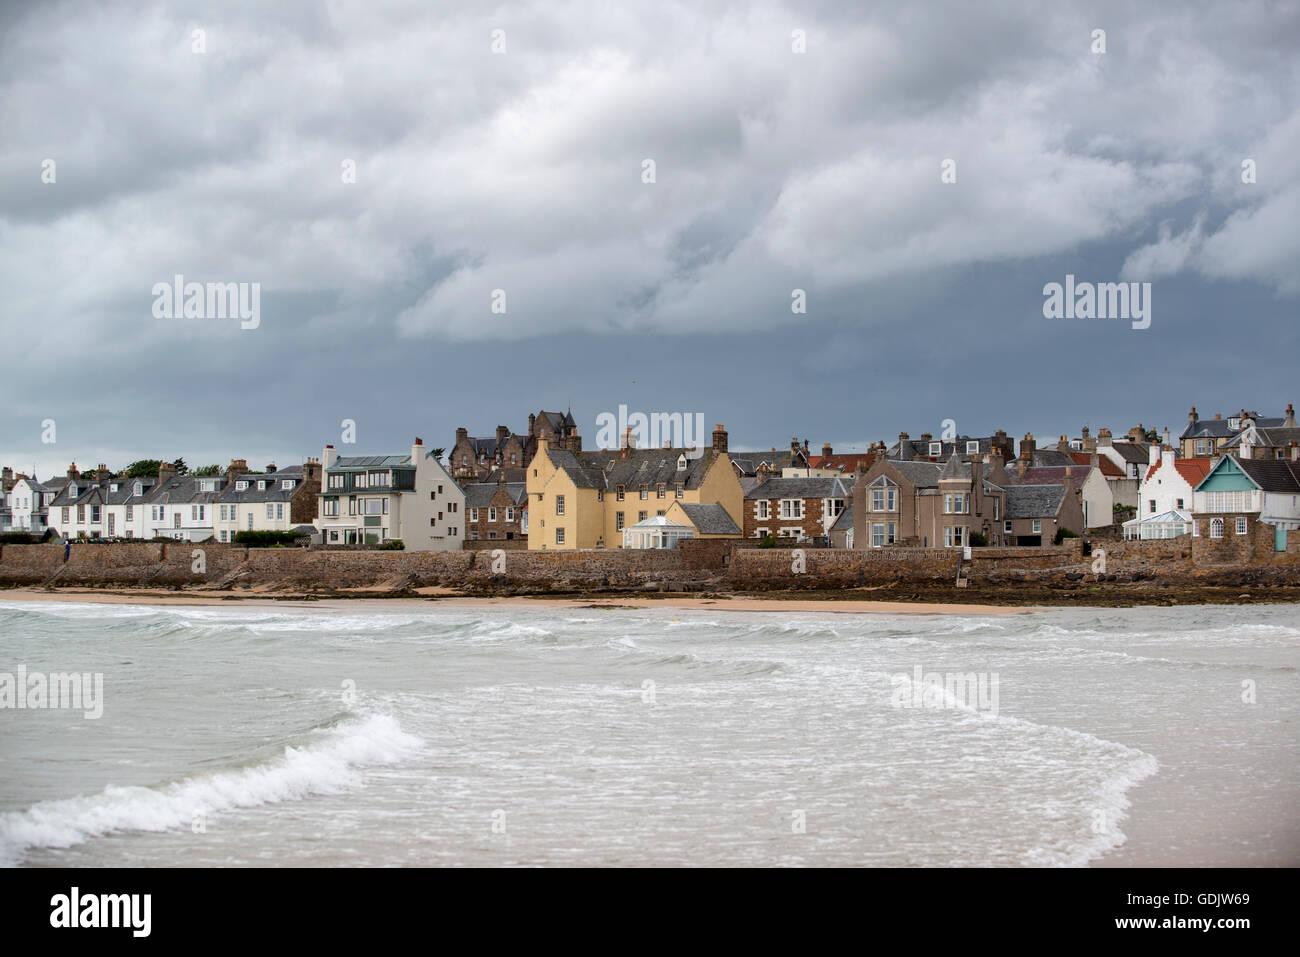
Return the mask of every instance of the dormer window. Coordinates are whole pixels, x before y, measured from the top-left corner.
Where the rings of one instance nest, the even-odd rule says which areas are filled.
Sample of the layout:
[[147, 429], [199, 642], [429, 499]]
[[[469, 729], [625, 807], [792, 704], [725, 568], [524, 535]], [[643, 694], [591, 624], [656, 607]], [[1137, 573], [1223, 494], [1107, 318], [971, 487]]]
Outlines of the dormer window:
[[134, 486], [134, 495], [138, 497], [142, 495], [143, 487], [141, 482], [137, 481]]
[[967, 441], [966, 446], [966, 453], [971, 455], [979, 453], [979, 443], [977, 439], [973, 441]]
[[245, 480], [240, 480], [236, 482], [236, 491], [243, 491], [247, 490], [249, 483]]
[[294, 488], [295, 482], [292, 480], [282, 480], [281, 485], [282, 490], [291, 490]]
[[78, 486], [74, 483], [69, 483], [68, 488], [68, 494], [70, 498], [76, 498], [78, 494]]
[[687, 459], [684, 453], [679, 455], [677, 462], [677, 470], [685, 470], [687, 467]]
[[118, 483], [110, 483], [110, 492], [117, 492], [119, 488]]
[[1236, 417], [1231, 417], [1229, 420], [1229, 428], [1234, 431], [1238, 430], [1240, 427], [1240, 419]]
[[942, 442], [935, 441], [929, 443], [929, 455], [934, 456], [942, 455]]
[[266, 487], [266, 483], [263, 479], [258, 482], [258, 491], [265, 491]]

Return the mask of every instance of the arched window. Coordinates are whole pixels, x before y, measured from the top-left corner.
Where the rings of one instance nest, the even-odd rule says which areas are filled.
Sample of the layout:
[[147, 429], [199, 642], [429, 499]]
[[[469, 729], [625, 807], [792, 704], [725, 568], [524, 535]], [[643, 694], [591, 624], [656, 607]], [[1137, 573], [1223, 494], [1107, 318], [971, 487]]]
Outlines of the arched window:
[[1219, 518], [1211, 519], [1210, 528], [1210, 537], [1215, 539], [1223, 537], [1224, 525], [1223, 520]]

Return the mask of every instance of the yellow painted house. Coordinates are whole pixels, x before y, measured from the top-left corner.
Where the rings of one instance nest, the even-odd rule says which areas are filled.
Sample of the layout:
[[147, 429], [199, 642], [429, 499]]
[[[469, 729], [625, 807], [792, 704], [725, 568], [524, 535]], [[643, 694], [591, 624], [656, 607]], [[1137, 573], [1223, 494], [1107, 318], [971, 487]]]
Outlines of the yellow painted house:
[[719, 504], [737, 526], [741, 526], [744, 492], [726, 451], [726, 432], [720, 426], [713, 434], [713, 447], [702, 451], [678, 448], [581, 451], [580, 438], [572, 435], [566, 448], [552, 446], [543, 439], [527, 468], [526, 482], [529, 510], [529, 549], [622, 548], [623, 529], [655, 515], [666, 514], [674, 504]]

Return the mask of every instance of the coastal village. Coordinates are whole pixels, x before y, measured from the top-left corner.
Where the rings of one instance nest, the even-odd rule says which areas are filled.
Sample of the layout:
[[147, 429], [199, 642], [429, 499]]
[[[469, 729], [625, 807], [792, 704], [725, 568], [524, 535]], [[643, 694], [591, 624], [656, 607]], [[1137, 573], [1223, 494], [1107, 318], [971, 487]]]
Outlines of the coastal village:
[[1277, 552], [1287, 552], [1287, 533], [1300, 531], [1300, 428], [1291, 404], [1276, 418], [1245, 410], [1202, 417], [1193, 406], [1179, 435], [1136, 426], [1119, 436], [1104, 428], [1041, 442], [1028, 433], [1017, 442], [1003, 431], [980, 436], [899, 433], [893, 443], [875, 442], [864, 452], [838, 453], [828, 444], [815, 451], [806, 440], [758, 451], [732, 449], [725, 426], [718, 424], [707, 447], [639, 447], [634, 429], [626, 429], [618, 448], [586, 449], [572, 411], [531, 413], [522, 432], [502, 426], [483, 436], [459, 427], [444, 447], [415, 438], [409, 449], [341, 453], [332, 443], [300, 464], [251, 470], [246, 460], [191, 471], [181, 462], [160, 462], [154, 475], [69, 465], [66, 475], [41, 477], [4, 466], [0, 531], [8, 541], [71, 541], [297, 544], [311, 548], [405, 551], [675, 549], [688, 539], [728, 541], [745, 546], [854, 550], [897, 549], [1042, 548], [1075, 538], [1097, 541], [1197, 538], [1254, 543], [1266, 536]]

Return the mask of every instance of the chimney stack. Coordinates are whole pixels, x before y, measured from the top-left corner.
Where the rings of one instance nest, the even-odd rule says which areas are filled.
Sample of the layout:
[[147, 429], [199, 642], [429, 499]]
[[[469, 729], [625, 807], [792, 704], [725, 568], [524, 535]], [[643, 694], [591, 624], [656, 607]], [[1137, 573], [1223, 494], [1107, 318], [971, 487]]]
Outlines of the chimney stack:
[[822, 454], [823, 458], [830, 458], [832, 455], [832, 447], [830, 444], [824, 443], [822, 450]]
[[728, 450], [728, 434], [723, 424], [717, 424], [712, 434], [713, 443], [712, 448], [717, 453], [726, 453]]
[[1110, 430], [1106, 428], [1099, 429], [1097, 440], [1097, 448], [1102, 449], [1112, 447], [1112, 434]]
[[529, 417], [529, 433], [531, 437], [535, 432], [536, 415], [530, 412]]
[[70, 479], [76, 479], [79, 475], [75, 461], [71, 462], [66, 476]]
[[411, 464], [418, 468], [425, 456], [422, 437], [415, 437], [411, 451]]
[[898, 437], [899, 453], [899, 459], [905, 461], [911, 460], [912, 454], [910, 443], [910, 435], [906, 432], [900, 432]]
[[1020, 458], [1026, 465], [1031, 464], [1034, 455], [1036, 451], [1036, 442], [1032, 433], [1026, 433], [1024, 437], [1021, 441], [1020, 450]]
[[327, 444], [324, 449], [321, 460], [321, 464], [322, 470], [332, 467], [338, 457], [335, 449], [332, 444]]
[[277, 472], [277, 467], [275, 463], [269, 463], [265, 468], [265, 473], [270, 474]]
[[174, 463], [164, 462], [160, 464], [158, 475], [158, 483], [160, 487], [166, 482], [176, 477], [177, 472]]
[[311, 482], [320, 483], [322, 476], [322, 470], [319, 460], [310, 457], [303, 463], [303, 478], [304, 482]]
[[95, 475], [95, 481], [98, 483], [102, 483], [112, 477], [112, 473], [108, 469], [105, 463], [99, 463]]
[[1057, 451], [1067, 454], [1072, 450], [1067, 436], [1063, 434], [1059, 436]]
[[1190, 408], [1188, 420], [1189, 425], [1195, 425], [1199, 420], [1199, 416], [1195, 407], [1194, 406]]
[[575, 429], [568, 437], [566, 441], [567, 445], [569, 451], [576, 455], [582, 452], [582, 442], [580, 434]]
[[227, 472], [228, 479], [232, 481], [239, 476], [248, 472], [247, 463], [245, 459], [231, 459]]
[[1296, 428], [1297, 426], [1294, 408], [1292, 403], [1288, 403], [1282, 428]]
[[509, 430], [507, 426], [499, 425], [496, 430], [496, 438], [498, 443], [504, 442], [509, 436]]
[[1091, 436], [1089, 427], [1083, 426], [1081, 434], [1081, 439], [1082, 451], [1091, 453], [1096, 451], [1096, 441]]

